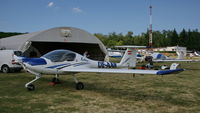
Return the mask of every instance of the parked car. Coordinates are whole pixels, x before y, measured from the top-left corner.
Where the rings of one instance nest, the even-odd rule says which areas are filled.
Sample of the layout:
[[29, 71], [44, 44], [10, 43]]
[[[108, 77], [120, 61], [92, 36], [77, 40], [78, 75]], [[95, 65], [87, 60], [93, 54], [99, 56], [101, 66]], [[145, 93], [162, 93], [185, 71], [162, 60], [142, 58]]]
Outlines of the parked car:
[[17, 72], [21, 71], [22, 67], [21, 65], [15, 62], [14, 55], [18, 56], [22, 56], [22, 52], [21, 51], [11, 50], [0, 50], [0, 68], [3, 73], [15, 72], [19, 71]]

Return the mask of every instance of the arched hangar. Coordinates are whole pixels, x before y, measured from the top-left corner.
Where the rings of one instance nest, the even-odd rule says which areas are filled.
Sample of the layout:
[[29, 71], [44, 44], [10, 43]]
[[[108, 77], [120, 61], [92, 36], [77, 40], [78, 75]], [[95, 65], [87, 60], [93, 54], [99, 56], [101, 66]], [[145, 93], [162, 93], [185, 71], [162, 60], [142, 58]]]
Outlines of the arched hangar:
[[80, 54], [82, 54], [86, 51], [88, 51], [89, 57], [90, 58], [96, 60], [104, 60], [105, 56], [107, 55], [107, 51], [105, 47], [101, 41], [98, 38], [91, 34], [85, 31], [78, 28], [70, 27], [58, 27], [54, 28], [42, 31], [36, 32], [20, 35], [0, 39], [0, 48], [16, 50], [19, 50], [23, 52], [25, 56], [30, 57], [39, 57], [45, 54], [50, 51], [57, 49], [66, 49], [74, 51]]

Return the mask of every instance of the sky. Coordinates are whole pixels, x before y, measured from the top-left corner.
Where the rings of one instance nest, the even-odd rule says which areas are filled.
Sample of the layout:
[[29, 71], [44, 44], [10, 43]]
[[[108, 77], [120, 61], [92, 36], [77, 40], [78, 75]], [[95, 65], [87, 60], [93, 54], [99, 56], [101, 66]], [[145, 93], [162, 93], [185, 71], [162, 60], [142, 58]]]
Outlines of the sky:
[[34, 32], [62, 26], [79, 28], [87, 31], [91, 33], [99, 33], [106, 34], [114, 32], [126, 34], [128, 31], [132, 31], [134, 35], [138, 35], [142, 33], [147, 31], [149, 24], [149, 5], [151, 4], [153, 8], [153, 13], [152, 17], [153, 23], [153, 31], [171, 30], [175, 29], [179, 32], [183, 29], [196, 29], [200, 30], [200, 0], [0, 0], [0, 31], [7, 32]]

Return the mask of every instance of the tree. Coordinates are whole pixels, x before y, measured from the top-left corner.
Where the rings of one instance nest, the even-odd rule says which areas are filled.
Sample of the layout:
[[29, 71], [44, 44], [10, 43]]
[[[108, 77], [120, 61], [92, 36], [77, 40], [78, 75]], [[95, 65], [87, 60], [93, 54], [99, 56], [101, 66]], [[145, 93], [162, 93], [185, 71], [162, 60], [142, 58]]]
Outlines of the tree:
[[0, 38], [4, 38], [17, 35], [24, 34], [26, 33], [22, 33], [12, 32], [0, 32]]
[[170, 40], [171, 44], [169, 45], [173, 46], [176, 46], [180, 44], [179, 42], [179, 38], [177, 33], [175, 28], [170, 36], [170, 34], [169, 33], [170, 37]]
[[180, 34], [179, 37], [178, 44], [179, 46], [183, 46], [186, 47], [187, 45], [188, 38], [187, 35], [187, 31], [186, 33], [185, 29], [183, 29]]

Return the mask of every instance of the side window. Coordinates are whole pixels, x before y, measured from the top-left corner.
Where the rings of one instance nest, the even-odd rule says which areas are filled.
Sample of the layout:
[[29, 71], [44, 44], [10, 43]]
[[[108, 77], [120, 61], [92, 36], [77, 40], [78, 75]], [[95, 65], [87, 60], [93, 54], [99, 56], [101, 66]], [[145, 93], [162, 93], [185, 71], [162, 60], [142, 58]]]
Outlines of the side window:
[[76, 55], [73, 53], [69, 53], [66, 58], [66, 61], [74, 61]]
[[54, 62], [60, 62], [60, 57], [57, 55], [53, 55], [55, 56], [51, 56], [51, 61]]

